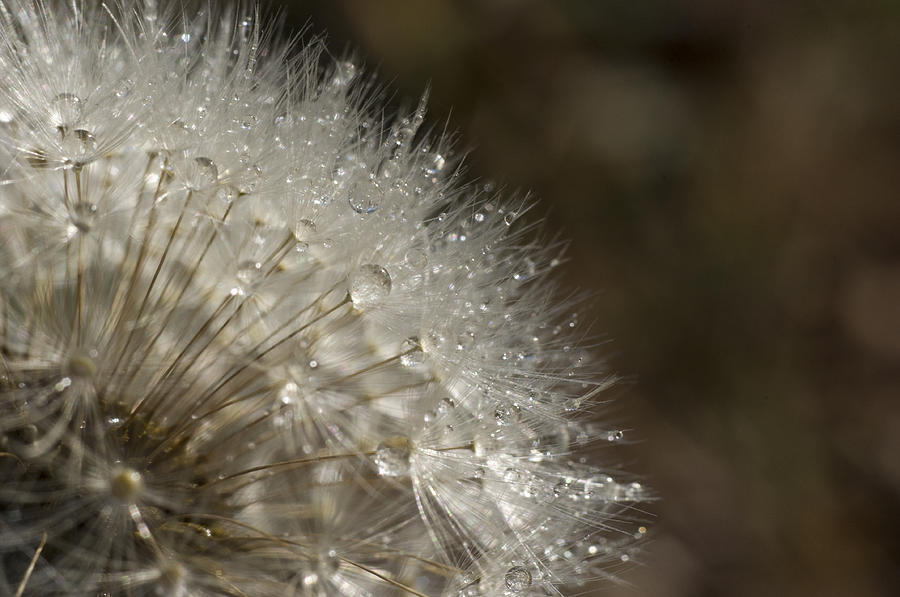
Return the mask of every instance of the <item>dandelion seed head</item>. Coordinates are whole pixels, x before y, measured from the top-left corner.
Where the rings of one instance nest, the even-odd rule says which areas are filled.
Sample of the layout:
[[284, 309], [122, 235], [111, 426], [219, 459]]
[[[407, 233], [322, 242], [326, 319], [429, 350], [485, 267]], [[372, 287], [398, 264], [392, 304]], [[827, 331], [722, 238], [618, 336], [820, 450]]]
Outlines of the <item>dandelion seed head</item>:
[[353, 61], [326, 62], [319, 41], [302, 48], [277, 45], [253, 12], [206, 8], [195, 13], [147, 0], [100, 4], [4, 0], [0, 5], [0, 348], [0, 593], [23, 595], [256, 595], [561, 595], [633, 558], [632, 544], [646, 532], [638, 505], [651, 496], [633, 477], [594, 463], [600, 447], [623, 437], [580, 416], [613, 379], [583, 346], [585, 333], [570, 301], [557, 300], [549, 272], [558, 262], [559, 246], [541, 243], [522, 217], [531, 204], [456, 182], [462, 166], [450, 140], [426, 131], [426, 98], [385, 121], [377, 107], [382, 93]]

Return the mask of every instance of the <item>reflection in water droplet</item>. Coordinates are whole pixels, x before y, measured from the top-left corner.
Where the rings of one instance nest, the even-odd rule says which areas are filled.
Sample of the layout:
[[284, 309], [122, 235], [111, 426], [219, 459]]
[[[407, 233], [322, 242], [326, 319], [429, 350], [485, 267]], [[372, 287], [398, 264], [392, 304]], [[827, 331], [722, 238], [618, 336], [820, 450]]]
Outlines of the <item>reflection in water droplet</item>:
[[364, 264], [357, 269], [350, 282], [350, 297], [355, 307], [364, 309], [375, 305], [385, 299], [390, 293], [392, 285], [390, 275], [382, 266], [375, 264]]

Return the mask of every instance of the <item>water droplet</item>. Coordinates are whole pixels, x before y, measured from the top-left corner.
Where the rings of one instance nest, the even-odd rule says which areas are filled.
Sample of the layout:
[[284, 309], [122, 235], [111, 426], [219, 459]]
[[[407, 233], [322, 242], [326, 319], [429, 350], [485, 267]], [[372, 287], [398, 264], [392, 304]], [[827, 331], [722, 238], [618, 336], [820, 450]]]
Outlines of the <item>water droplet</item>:
[[554, 496], [558, 497], [564, 494], [568, 490], [569, 484], [565, 480], [561, 479], [554, 485], [553, 490]]
[[66, 371], [71, 377], [86, 378], [91, 378], [97, 372], [97, 365], [88, 353], [80, 351], [76, 351], [70, 356], [66, 365]]
[[517, 216], [516, 212], [508, 212], [504, 217], [504, 222], [507, 226], [511, 226], [517, 217]]
[[287, 406], [295, 403], [299, 401], [300, 393], [300, 388], [295, 382], [288, 382], [283, 385], [278, 394], [278, 397], [280, 404]]
[[121, 468], [114, 471], [112, 476], [109, 481], [109, 490], [112, 495], [118, 499], [124, 501], [131, 502], [138, 498], [143, 489], [143, 480], [140, 473], [130, 468]]
[[390, 275], [382, 266], [375, 264], [364, 264], [357, 269], [350, 282], [350, 297], [355, 307], [364, 309], [375, 305], [382, 301], [390, 294], [392, 285]]
[[427, 265], [428, 259], [426, 252], [424, 250], [416, 248], [410, 248], [405, 255], [405, 260], [408, 265], [415, 268], [422, 268]]
[[348, 202], [351, 208], [356, 212], [360, 214], [370, 214], [377, 210], [381, 202], [382, 197], [380, 189], [370, 181], [366, 180], [361, 177], [357, 177], [357, 180], [351, 183], [348, 188]]
[[494, 413], [495, 419], [498, 425], [502, 426], [506, 425], [510, 423], [512, 419], [512, 414], [509, 408], [502, 405], [497, 407]]
[[199, 190], [216, 183], [218, 179], [218, 168], [212, 160], [206, 157], [198, 157], [190, 159], [185, 154], [176, 166], [176, 171], [184, 181], [185, 187], [191, 190]]
[[96, 150], [96, 139], [92, 133], [84, 129], [78, 129], [71, 131], [65, 127], [59, 127], [61, 138], [60, 149], [69, 163], [73, 163], [77, 166], [83, 166], [83, 158], [89, 155]]
[[519, 592], [528, 588], [532, 583], [532, 577], [530, 572], [525, 568], [521, 566], [514, 566], [507, 571], [504, 577], [504, 583], [507, 589], [514, 592]]
[[439, 402], [437, 409], [438, 414], [445, 414], [453, 410], [456, 405], [453, 399], [449, 397], [445, 397]]
[[314, 236], [316, 232], [316, 227], [315, 223], [307, 219], [300, 219], [294, 227], [294, 235], [299, 240], [309, 242]]
[[403, 365], [407, 367], [412, 367], [420, 365], [424, 363], [425, 357], [424, 353], [420, 345], [418, 338], [414, 337], [410, 337], [403, 342], [400, 349], [401, 353], [400, 360]]
[[63, 127], [68, 127], [74, 125], [82, 116], [83, 107], [81, 98], [71, 93], [65, 92], [56, 95], [50, 102], [51, 114], [51, 119], [56, 126]]
[[485, 219], [485, 215], [481, 212], [476, 212], [474, 215], [474, 220], [479, 223], [483, 222]]
[[503, 480], [508, 483], [518, 483], [521, 479], [521, 473], [516, 469], [511, 467], [506, 469], [503, 476]]
[[622, 439], [624, 435], [623, 431], [619, 430], [610, 431], [607, 435], [607, 440], [611, 442], [617, 441]]
[[259, 165], [255, 164], [245, 168], [238, 185], [240, 192], [244, 194], [249, 194], [255, 192], [262, 178], [262, 169]]
[[352, 61], [344, 61], [336, 63], [332, 81], [332, 85], [336, 87], [345, 87], [351, 83], [356, 76], [357, 72], [357, 67]]
[[377, 448], [375, 453], [374, 460], [380, 475], [390, 477], [395, 477], [407, 475], [410, 469], [410, 462], [411, 448], [409, 440], [405, 437], [397, 436], [388, 439], [380, 443]]
[[432, 177], [438, 175], [444, 168], [446, 164], [446, 160], [442, 155], [435, 153], [428, 157], [424, 168], [424, 172], [427, 176]]
[[376, 168], [375, 177], [377, 181], [390, 181], [396, 179], [400, 172], [400, 168], [398, 164], [398, 160], [389, 158], [383, 158]]

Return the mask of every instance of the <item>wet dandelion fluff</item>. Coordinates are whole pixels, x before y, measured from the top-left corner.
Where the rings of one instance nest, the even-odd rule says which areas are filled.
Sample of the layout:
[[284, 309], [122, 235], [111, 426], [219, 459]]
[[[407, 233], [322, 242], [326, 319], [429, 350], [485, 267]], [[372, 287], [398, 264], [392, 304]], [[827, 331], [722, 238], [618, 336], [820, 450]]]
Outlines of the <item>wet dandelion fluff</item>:
[[592, 465], [591, 451], [618, 433], [579, 421], [610, 378], [574, 344], [580, 328], [572, 304], [555, 300], [550, 278], [559, 248], [541, 247], [517, 217], [528, 206], [455, 182], [459, 164], [448, 141], [424, 130], [424, 101], [387, 122], [373, 107], [378, 92], [349, 61], [326, 64], [318, 44], [294, 50], [266, 43], [254, 16], [159, 11], [153, 2], [38, 4], [8, 0], [0, 6], [0, 485], [0, 594], [21, 596], [554, 595], [575, 593], [631, 558], [644, 489], [623, 474]]

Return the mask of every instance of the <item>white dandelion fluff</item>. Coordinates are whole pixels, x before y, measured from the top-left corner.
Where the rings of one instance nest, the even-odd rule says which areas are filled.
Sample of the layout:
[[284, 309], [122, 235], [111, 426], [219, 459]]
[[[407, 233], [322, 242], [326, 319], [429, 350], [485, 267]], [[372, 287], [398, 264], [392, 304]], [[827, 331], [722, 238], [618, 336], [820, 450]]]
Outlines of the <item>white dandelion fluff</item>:
[[525, 208], [456, 181], [459, 170], [448, 140], [423, 131], [424, 104], [389, 120], [375, 109], [375, 90], [348, 61], [326, 65], [317, 43], [297, 52], [265, 41], [255, 15], [158, 11], [151, 0], [97, 4], [4, 0], [0, 5], [0, 465], [0, 595], [165, 596], [564, 595], [630, 558], [633, 540], [643, 533], [636, 504], [648, 498], [639, 484], [591, 463], [591, 448], [622, 436], [579, 420], [608, 379], [577, 346], [579, 324], [569, 302], [557, 302], [548, 279], [558, 248], [540, 248], [516, 218]]

